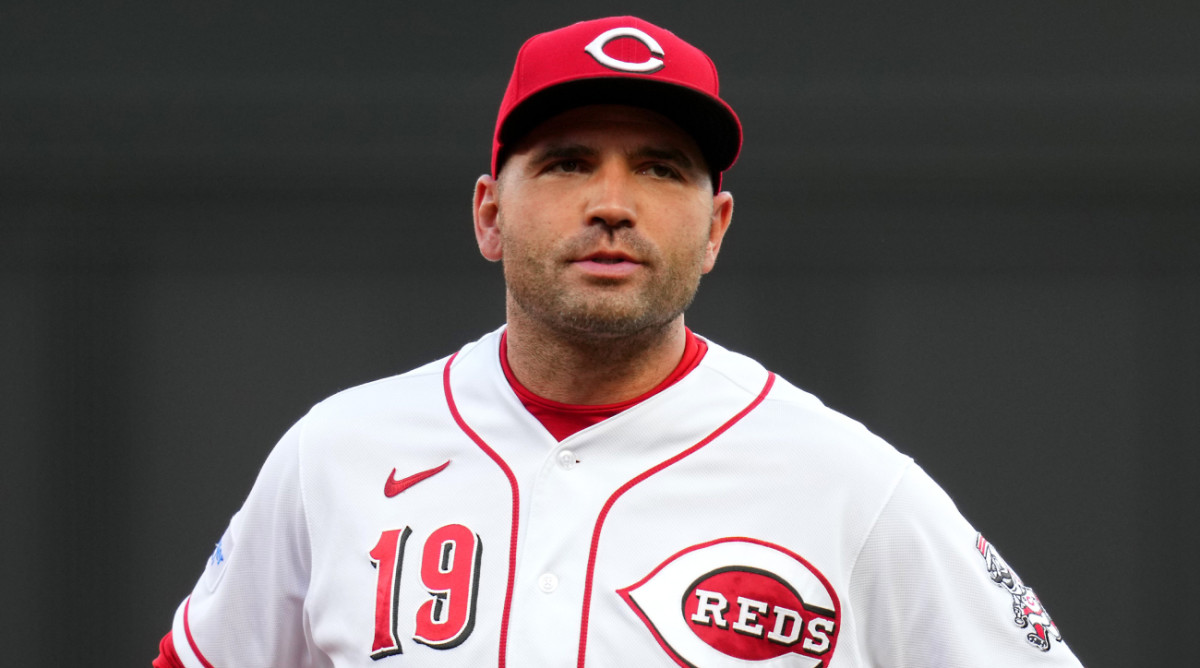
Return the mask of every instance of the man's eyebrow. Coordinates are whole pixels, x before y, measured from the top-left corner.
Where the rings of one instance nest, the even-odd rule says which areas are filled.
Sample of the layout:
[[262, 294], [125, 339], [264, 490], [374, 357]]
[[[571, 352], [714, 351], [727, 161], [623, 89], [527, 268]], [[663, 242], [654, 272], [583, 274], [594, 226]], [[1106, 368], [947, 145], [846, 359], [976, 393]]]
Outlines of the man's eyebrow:
[[532, 164], [543, 164], [550, 161], [565, 159], [575, 159], [589, 157], [594, 157], [599, 154], [596, 149], [580, 144], [550, 144], [537, 151], [531, 158]]
[[682, 150], [674, 147], [662, 146], [643, 146], [633, 151], [629, 154], [631, 158], [652, 159], [673, 163], [685, 169], [691, 169], [694, 165], [693, 160]]

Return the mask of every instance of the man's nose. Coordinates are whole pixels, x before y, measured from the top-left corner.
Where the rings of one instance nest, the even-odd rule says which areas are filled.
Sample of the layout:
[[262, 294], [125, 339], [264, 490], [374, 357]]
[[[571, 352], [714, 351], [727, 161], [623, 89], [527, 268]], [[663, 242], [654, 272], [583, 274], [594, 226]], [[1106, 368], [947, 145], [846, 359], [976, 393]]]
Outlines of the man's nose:
[[618, 160], [609, 160], [602, 163], [594, 174], [589, 185], [589, 197], [586, 218], [590, 224], [602, 224], [612, 228], [634, 226], [636, 219], [636, 210], [633, 175], [623, 162]]

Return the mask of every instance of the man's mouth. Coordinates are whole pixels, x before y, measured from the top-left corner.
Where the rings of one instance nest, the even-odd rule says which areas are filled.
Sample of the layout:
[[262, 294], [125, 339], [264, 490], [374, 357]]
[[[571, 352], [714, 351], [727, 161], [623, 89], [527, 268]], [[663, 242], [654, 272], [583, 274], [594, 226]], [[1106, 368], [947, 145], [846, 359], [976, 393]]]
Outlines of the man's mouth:
[[624, 253], [606, 252], [599, 252], [583, 257], [578, 261], [587, 262], [594, 262], [602, 264], [616, 264], [626, 262], [638, 263]]
[[574, 265], [585, 273], [602, 279], [620, 279], [631, 275], [642, 267], [642, 263], [631, 257], [621, 252], [606, 252], [588, 254], [573, 261]]

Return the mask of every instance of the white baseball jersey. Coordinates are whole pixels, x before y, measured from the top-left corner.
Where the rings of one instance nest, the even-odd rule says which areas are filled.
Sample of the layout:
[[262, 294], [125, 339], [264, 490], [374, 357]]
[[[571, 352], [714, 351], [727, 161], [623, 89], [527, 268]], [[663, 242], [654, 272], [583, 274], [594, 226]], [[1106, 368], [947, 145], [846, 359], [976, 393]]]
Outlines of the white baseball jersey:
[[337, 394], [313, 408], [278, 443], [173, 624], [174, 646], [186, 667], [478, 667], [483, 666], [798, 667], [1080, 666], [1040, 603], [919, 467], [859, 425], [745, 358], [710, 342], [702, 363], [683, 379], [640, 404], [558, 442], [525, 410], [502, 372], [496, 331], [440, 362]]

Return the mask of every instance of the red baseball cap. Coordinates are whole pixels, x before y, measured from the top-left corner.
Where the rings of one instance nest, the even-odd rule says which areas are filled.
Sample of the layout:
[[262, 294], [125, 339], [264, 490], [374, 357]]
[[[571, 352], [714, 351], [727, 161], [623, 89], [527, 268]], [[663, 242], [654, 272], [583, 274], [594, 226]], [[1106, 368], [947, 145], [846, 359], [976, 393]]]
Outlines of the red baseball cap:
[[532, 37], [521, 47], [498, 115], [492, 150], [492, 175], [496, 177], [505, 160], [507, 150], [543, 121], [569, 109], [592, 104], [622, 104], [647, 108], [667, 116], [697, 141], [713, 176], [714, 190], [719, 187], [721, 173], [734, 164], [742, 144], [741, 123], [732, 108], [719, 97], [718, 73], [713, 62], [705, 53], [664, 29], [632, 16], [588, 20]]

